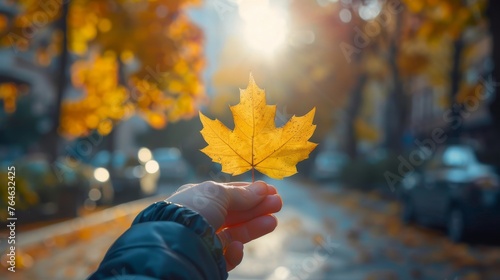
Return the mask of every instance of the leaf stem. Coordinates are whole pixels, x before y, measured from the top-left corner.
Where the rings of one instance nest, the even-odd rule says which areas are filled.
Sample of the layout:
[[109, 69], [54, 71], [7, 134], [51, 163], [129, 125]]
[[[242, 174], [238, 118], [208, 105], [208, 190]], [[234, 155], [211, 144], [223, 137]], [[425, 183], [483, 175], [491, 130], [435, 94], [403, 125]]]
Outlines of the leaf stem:
[[255, 182], [255, 170], [252, 166], [252, 183]]

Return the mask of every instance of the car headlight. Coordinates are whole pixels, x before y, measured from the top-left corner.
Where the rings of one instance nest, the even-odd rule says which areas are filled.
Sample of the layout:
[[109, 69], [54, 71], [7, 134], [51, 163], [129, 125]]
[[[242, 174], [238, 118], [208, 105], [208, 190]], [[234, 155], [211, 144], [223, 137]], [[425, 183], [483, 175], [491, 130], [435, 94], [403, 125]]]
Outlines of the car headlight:
[[152, 160], [153, 157], [151, 152], [148, 148], [142, 147], [144, 148], [139, 149], [138, 154], [139, 155], [137, 155], [140, 162], [144, 164], [145, 163], [151, 160]]
[[105, 168], [101, 167], [95, 169], [93, 175], [96, 180], [103, 183], [108, 181], [110, 177], [109, 171]]
[[158, 162], [154, 160], [148, 160], [150, 161], [146, 162], [145, 167], [144, 165], [146, 172], [147, 172], [151, 174], [158, 172], [159, 168], [160, 168]]

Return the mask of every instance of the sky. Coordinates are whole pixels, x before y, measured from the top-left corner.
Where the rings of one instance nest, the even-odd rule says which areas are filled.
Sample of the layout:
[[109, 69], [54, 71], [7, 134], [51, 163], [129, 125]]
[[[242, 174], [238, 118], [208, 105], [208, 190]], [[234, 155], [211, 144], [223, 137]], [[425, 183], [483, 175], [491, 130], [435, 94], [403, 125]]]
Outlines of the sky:
[[215, 95], [215, 90], [211, 83], [212, 78], [220, 66], [220, 57], [225, 45], [229, 38], [235, 38], [244, 41], [244, 45], [248, 46], [248, 51], [265, 56], [271, 56], [286, 44], [286, 39], [287, 1], [283, 0], [207, 0], [199, 7], [193, 8], [189, 10], [189, 15], [203, 30], [205, 34], [205, 53], [207, 62], [204, 74], [204, 79], [207, 89], [207, 94], [211, 97]]

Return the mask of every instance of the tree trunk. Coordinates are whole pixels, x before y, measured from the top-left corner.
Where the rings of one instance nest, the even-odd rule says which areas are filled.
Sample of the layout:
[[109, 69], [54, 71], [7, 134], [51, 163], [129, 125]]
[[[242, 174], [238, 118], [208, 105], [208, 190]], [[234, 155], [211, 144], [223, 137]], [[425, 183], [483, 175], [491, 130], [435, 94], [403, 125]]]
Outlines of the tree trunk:
[[[450, 74], [451, 81], [450, 88], [450, 100], [449, 100], [452, 112], [452, 118], [457, 120], [460, 116], [461, 106], [457, 106], [456, 97], [459, 91], [460, 83], [462, 77], [460, 69], [461, 63], [461, 56], [464, 45], [462, 38], [458, 38], [453, 44], [454, 51], [453, 56], [453, 63], [452, 68]], [[450, 138], [459, 138], [462, 130], [462, 126], [457, 127], [456, 129], [452, 129], [452, 126], [455, 126], [453, 121], [450, 125]]]
[[[487, 13], [490, 25], [490, 30], [492, 38], [493, 43], [492, 50], [492, 57], [494, 64], [494, 69], [492, 75], [495, 83], [500, 83], [500, 18], [497, 14], [500, 8], [500, 1], [490, 0], [486, 13]], [[499, 134], [500, 128], [500, 96], [497, 84], [494, 84], [493, 87], [497, 92], [496, 92], [490, 105], [490, 112], [493, 119], [494, 130]]]
[[385, 132], [385, 139], [386, 147], [396, 153], [402, 152], [402, 140], [406, 125], [407, 113], [407, 106], [402, 83], [398, 68], [396, 63], [395, 58], [390, 58], [390, 68], [392, 73], [393, 83], [394, 83], [392, 91], [388, 94], [388, 99], [386, 103], [386, 119], [385, 123], [386, 127]]
[[[116, 148], [116, 128], [117, 130], [119, 124], [115, 123], [114, 123], [112, 129], [109, 134], [105, 137], [106, 139], [106, 144], [105, 146], [108, 151], [112, 157], [116, 156], [115, 152]], [[117, 62], [118, 64], [118, 83], [123, 86], [127, 87], [125, 72], [124, 65], [122, 61], [118, 58]], [[115, 176], [115, 172], [116, 170], [111, 166], [111, 162], [112, 161], [108, 162], [108, 169], [111, 174], [111, 176]]]
[[[116, 148], [116, 129], [118, 128], [117, 123], [114, 123], [113, 126], [112, 130], [110, 132], [107, 136], [107, 148], [110, 153], [113, 154]], [[117, 62], [118, 64], [118, 74], [117, 72], [118, 78], [118, 83], [123, 86], [127, 87], [125, 72], [124, 65], [122, 61], [118, 58]]]
[[359, 114], [360, 109], [363, 101], [363, 89], [367, 81], [368, 77], [366, 72], [363, 72], [359, 78], [358, 82], [352, 91], [350, 95], [350, 99], [346, 114], [346, 123], [345, 148], [347, 153], [352, 159], [356, 158], [358, 154], [357, 147], [357, 138], [355, 132], [355, 121]]
[[61, 107], [67, 81], [67, 73], [69, 56], [68, 49], [68, 42], [67, 21], [69, 10], [69, 6], [71, 2], [63, 3], [61, 9], [61, 16], [57, 24], [56, 28], [62, 32], [62, 39], [61, 54], [59, 62], [58, 72], [55, 76], [55, 82], [54, 80], [56, 90], [55, 95], [55, 101], [51, 117], [52, 123], [52, 127], [45, 137], [45, 148], [51, 162], [53, 162], [57, 159], [58, 153], [59, 136], [58, 131], [60, 121]]
[[388, 95], [386, 103], [385, 114], [385, 147], [390, 150], [394, 151], [396, 153], [402, 153], [402, 142], [403, 136], [406, 126], [407, 115], [408, 111], [402, 83], [397, 62], [397, 56], [399, 52], [399, 35], [401, 31], [401, 25], [402, 13], [397, 14], [397, 22], [395, 34], [391, 40], [390, 43], [388, 55], [388, 61], [391, 72], [393, 84], [393, 88]]

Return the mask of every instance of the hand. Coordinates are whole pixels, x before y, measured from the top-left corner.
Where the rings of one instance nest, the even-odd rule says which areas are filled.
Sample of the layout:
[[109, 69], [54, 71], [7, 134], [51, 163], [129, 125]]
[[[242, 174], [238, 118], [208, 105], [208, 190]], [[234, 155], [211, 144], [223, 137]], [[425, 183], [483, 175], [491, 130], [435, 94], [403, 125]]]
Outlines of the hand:
[[243, 257], [243, 244], [273, 231], [277, 225], [277, 219], [271, 214], [279, 211], [282, 206], [282, 201], [275, 188], [261, 181], [252, 183], [238, 182], [224, 184], [209, 181], [198, 184], [189, 184], [181, 186], [173, 195], [166, 199], [167, 201], [183, 205], [201, 214], [211, 225], [216, 231], [224, 246], [224, 254], [228, 272], [240, 263]]

